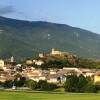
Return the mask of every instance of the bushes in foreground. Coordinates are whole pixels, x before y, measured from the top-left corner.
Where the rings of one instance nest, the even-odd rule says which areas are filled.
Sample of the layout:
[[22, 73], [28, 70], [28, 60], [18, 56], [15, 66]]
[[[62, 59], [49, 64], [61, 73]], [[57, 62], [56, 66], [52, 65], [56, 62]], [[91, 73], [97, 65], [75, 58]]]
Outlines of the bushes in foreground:
[[21, 87], [25, 86], [28, 87], [33, 90], [46, 91], [51, 91], [57, 88], [58, 88], [56, 84], [50, 83], [48, 83], [48, 82], [44, 80], [39, 80], [41, 81], [37, 82], [33, 80], [27, 80], [23, 78], [20, 80], [13, 80], [15, 81], [9, 80], [2, 83], [1, 81], [0, 85], [1, 87], [8, 88], [12, 88], [13, 86], [13, 85], [17, 87]]
[[41, 80], [38, 82], [32, 80], [28, 80], [26, 83], [27, 86], [33, 90], [47, 91], [51, 91], [57, 88], [57, 85], [52, 83], [48, 83], [47, 81], [43, 80]]
[[73, 74], [74, 75], [69, 75], [66, 77], [66, 81], [64, 86], [65, 90], [65, 91], [70, 92], [80, 92], [84, 93], [85, 92], [89, 92], [94, 93], [98, 91], [96, 87], [96, 84], [95, 86], [91, 78], [87, 77], [85, 77], [82, 75], [78, 76]]

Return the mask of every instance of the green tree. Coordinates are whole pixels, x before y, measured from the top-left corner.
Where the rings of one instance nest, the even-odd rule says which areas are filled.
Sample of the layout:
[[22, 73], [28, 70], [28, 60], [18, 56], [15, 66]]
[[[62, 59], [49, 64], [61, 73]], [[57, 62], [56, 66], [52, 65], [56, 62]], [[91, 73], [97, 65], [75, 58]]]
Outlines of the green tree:
[[77, 86], [78, 86], [78, 91], [80, 92], [84, 92], [84, 89], [88, 82], [86, 78], [81, 74], [82, 75], [79, 75], [78, 79], [79, 78]]
[[13, 81], [12, 80], [8, 80], [3, 83], [3, 87], [7, 88], [11, 88], [13, 85]]
[[47, 81], [43, 80], [40, 80], [38, 83], [38, 89], [43, 91], [48, 90], [48, 85]]
[[32, 80], [27, 80], [26, 82], [26, 86], [33, 90], [36, 90], [37, 88], [37, 82]]
[[40, 80], [38, 83], [38, 89], [44, 91], [51, 91], [57, 88], [57, 85], [52, 83], [48, 83], [48, 82], [44, 80]]
[[66, 77], [66, 81], [64, 87], [65, 87], [65, 91], [72, 92], [76, 92], [77, 91], [77, 87], [78, 79], [77, 75], [69, 75]]
[[86, 92], [90, 93], [94, 93], [98, 92], [97, 88], [95, 87], [97, 86], [89, 82], [86, 86], [85, 91]]
[[13, 83], [14, 83], [15, 86], [20, 87], [24, 86], [26, 82], [26, 78], [25, 77], [21, 77], [20, 80], [15, 79]]
[[65, 90], [65, 91], [72, 92], [91, 92], [92, 93], [97, 92], [97, 88], [95, 84], [94, 84], [92, 79], [89, 77], [84, 77], [83, 75], [77, 76], [73, 74], [74, 75], [69, 75], [66, 77], [66, 81], [64, 86]]

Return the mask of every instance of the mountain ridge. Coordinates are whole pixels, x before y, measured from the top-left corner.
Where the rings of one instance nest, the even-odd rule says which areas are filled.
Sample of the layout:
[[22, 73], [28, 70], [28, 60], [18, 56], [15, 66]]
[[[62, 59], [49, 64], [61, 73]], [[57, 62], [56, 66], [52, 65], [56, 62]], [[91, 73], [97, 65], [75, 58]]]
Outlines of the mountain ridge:
[[22, 58], [31, 57], [38, 55], [39, 52], [48, 52], [52, 49], [50, 48], [56, 48], [63, 51], [66, 51], [77, 54], [77, 55], [88, 58], [92, 58], [99, 59], [100, 49], [99, 44], [100, 46], [100, 35], [90, 31], [83, 29], [75, 27], [70, 26], [65, 24], [61, 24], [49, 22], [37, 21], [27, 21], [14, 19], [2, 17], [0, 15], [0, 55], [1, 59], [2, 57], [4, 58], [12, 56], [12, 55], [18, 58]]

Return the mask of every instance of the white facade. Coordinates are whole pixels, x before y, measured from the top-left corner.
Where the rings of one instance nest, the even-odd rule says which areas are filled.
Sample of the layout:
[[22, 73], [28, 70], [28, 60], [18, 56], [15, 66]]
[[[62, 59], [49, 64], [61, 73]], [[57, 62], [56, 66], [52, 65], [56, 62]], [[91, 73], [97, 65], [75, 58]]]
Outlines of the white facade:
[[33, 62], [32, 60], [28, 60], [27, 59], [26, 64], [30, 65], [34, 63]]
[[10, 60], [12, 62], [14, 62], [14, 57], [12, 56]]
[[42, 58], [44, 57], [43, 53], [39, 53], [39, 57]]
[[51, 79], [47, 80], [47, 82], [52, 83], [57, 83], [58, 82], [57, 78], [49, 78]]
[[41, 77], [40, 75], [39, 80], [46, 80], [46, 77], [42, 76]]
[[62, 53], [63, 52], [53, 49], [52, 48], [51, 54], [54, 55], [61, 55]]
[[57, 74], [57, 72], [53, 70], [50, 70], [50, 74]]
[[44, 62], [41, 60], [37, 60], [39, 61], [35, 61], [35, 64], [41, 66]]

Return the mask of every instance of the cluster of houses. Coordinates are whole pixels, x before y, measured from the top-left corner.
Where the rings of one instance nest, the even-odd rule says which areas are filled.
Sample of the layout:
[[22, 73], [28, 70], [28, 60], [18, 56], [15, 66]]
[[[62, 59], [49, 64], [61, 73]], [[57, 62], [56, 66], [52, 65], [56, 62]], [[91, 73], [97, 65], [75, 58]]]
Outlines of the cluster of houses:
[[[24, 77], [26, 77], [26, 79], [30, 79], [38, 82], [40, 80], [47, 80], [47, 82], [54, 83], [64, 83], [66, 80], [66, 76], [69, 75], [73, 74], [74, 73], [79, 76], [80, 75], [82, 74], [83, 75], [86, 77], [88, 76], [92, 78], [93, 78], [93, 79], [95, 83], [98, 82], [99, 84], [100, 80], [100, 71], [95, 69], [87, 69], [79, 68], [65, 67], [61, 69], [53, 69], [43, 70], [40, 68], [36, 68], [32, 66], [30, 66], [23, 68], [24, 67], [20, 64], [17, 64], [15, 60], [14, 61], [14, 57], [10, 57], [12, 58], [6, 61], [2, 60], [0, 60], [0, 82], [4, 82], [8, 80], [12, 80], [14, 79], [14, 75], [18, 73], [22, 75]], [[44, 62], [41, 60], [32, 60], [34, 61], [27, 60], [26, 63], [30, 64], [34, 62], [34, 63], [38, 65], [42, 65]], [[54, 55], [58, 54], [61, 55], [62, 53], [61, 51], [57, 51], [53, 49], [52, 48], [51, 54]], [[42, 58], [45, 56], [43, 54], [39, 54], [39, 57]]]
[[62, 69], [50, 69], [48, 70], [36, 69], [32, 67], [31, 68], [27, 68], [27, 69], [23, 71], [24, 76], [28, 78], [29, 79], [31, 79], [38, 82], [40, 80], [47, 80], [47, 82], [56, 83], [64, 83], [66, 81], [66, 77], [67, 75], [76, 74], [78, 76], [82, 74], [83, 75], [86, 77], [90, 77], [94, 80], [95, 84], [96, 82], [100, 82], [100, 71], [99, 71], [95, 69], [90, 69], [76, 68], [69, 68], [71, 67], [67, 68], [66, 67]]

